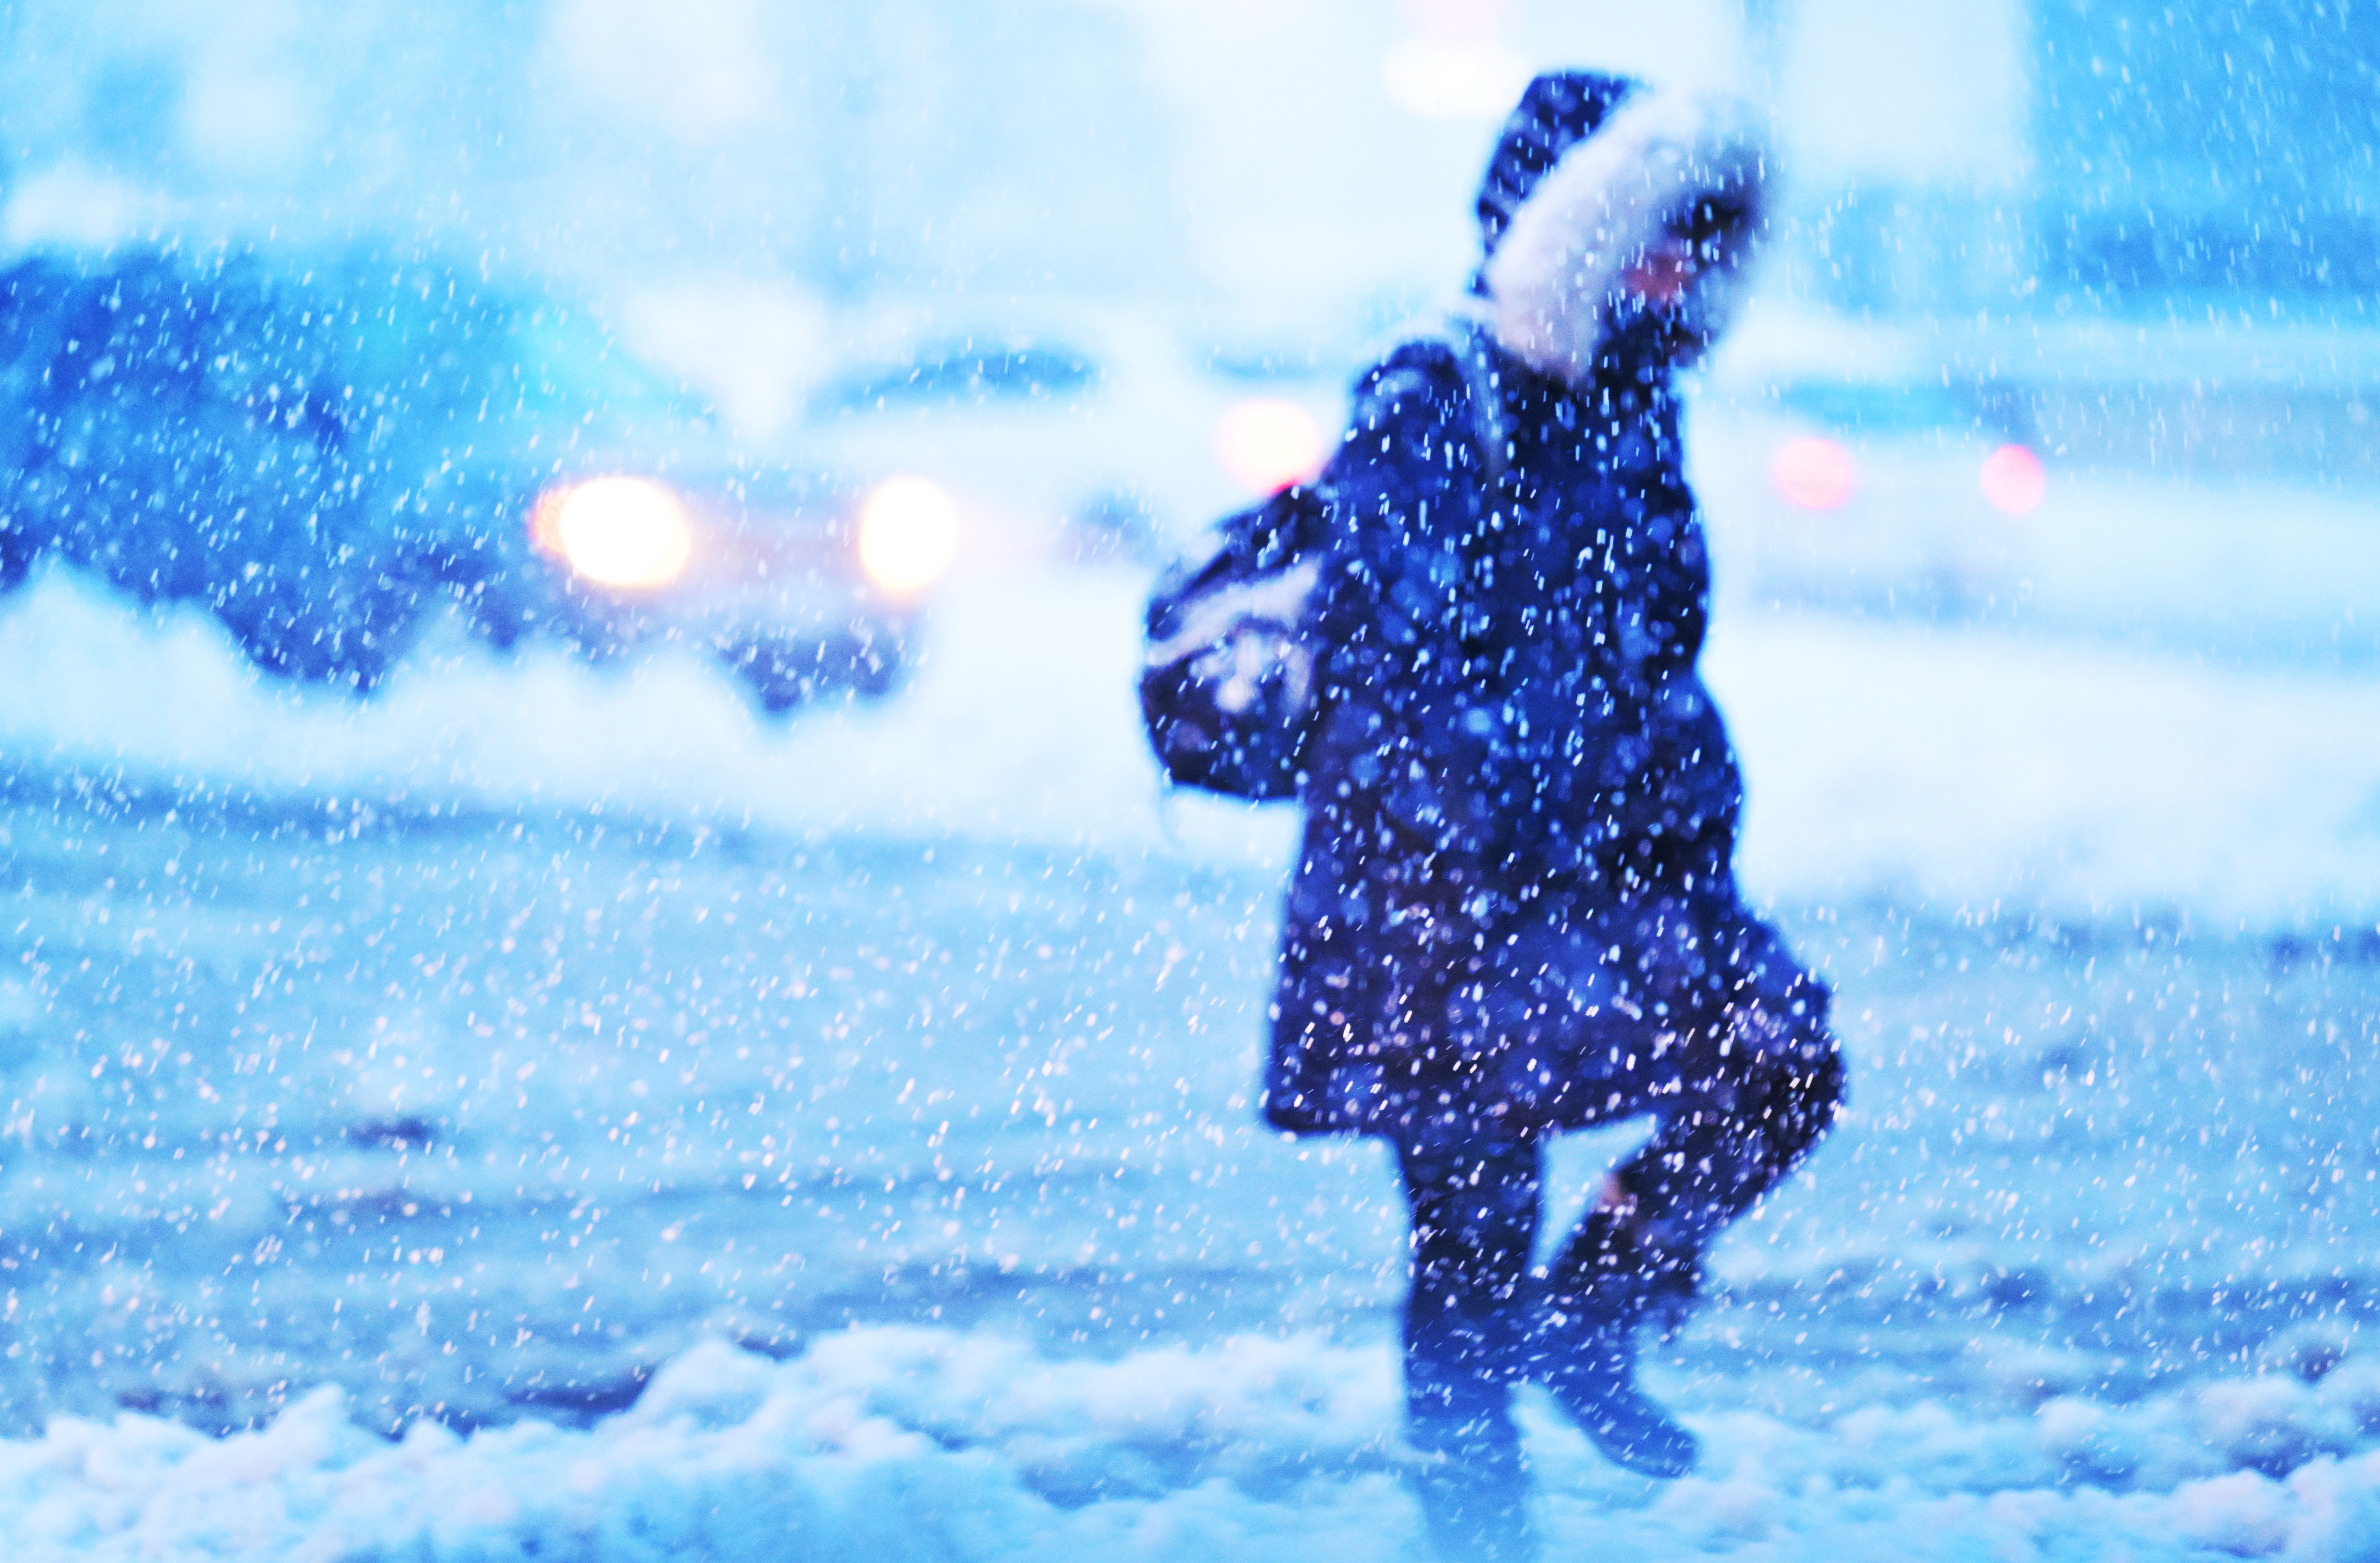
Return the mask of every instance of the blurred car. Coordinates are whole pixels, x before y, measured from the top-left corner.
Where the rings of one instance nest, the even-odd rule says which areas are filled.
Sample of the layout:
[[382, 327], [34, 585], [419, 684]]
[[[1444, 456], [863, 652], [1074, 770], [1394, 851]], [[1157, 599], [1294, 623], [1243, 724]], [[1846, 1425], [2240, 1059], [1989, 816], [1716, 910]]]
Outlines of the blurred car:
[[550, 636], [597, 659], [664, 639], [698, 646], [735, 670], [771, 711], [834, 687], [880, 695], [894, 683], [915, 613], [951, 558], [956, 522], [931, 484], [898, 481], [864, 494], [821, 475], [752, 461], [716, 431], [699, 406], [618, 350], [590, 316], [554, 297], [435, 260], [201, 258], [164, 250], [90, 261], [37, 257], [0, 276], [0, 590], [18, 584], [43, 555], [93, 572], [141, 600], [203, 603], [261, 666], [285, 676], [367, 690], [382, 678], [442, 598], [492, 644]]
[[1086, 560], [1158, 558], [1208, 520], [1318, 468], [1343, 407], [1346, 368], [1333, 357], [1195, 347], [1218, 333], [1151, 311], [1070, 303], [1012, 303], [996, 315], [954, 318], [946, 309], [888, 309], [844, 324], [832, 367], [809, 387], [805, 402], [803, 440], [856, 471], [916, 467], [957, 495], [974, 531], [990, 551]]
[[2047, 492], [2048, 479], [2021, 399], [1987, 380], [1918, 374], [1772, 371], [1755, 382], [1714, 387], [1695, 406], [1695, 479], [1716, 537], [1722, 584], [1775, 601], [1900, 614], [1964, 616], [2007, 609], [2027, 590], [2030, 517]]

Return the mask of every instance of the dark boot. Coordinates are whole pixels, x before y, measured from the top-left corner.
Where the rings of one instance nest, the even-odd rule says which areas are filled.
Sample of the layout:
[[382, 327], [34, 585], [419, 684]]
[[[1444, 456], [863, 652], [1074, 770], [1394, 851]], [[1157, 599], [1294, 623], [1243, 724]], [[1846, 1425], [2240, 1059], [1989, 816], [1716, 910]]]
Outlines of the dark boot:
[[1519, 1431], [1511, 1415], [1511, 1387], [1534, 1330], [1535, 1291], [1527, 1272], [1538, 1212], [1539, 1158], [1536, 1145], [1463, 1134], [1451, 1140], [1402, 1142], [1397, 1148], [1414, 1221], [1414, 1280], [1404, 1316], [1404, 1372], [1409, 1437], [1420, 1457], [1411, 1481], [1437, 1554], [1448, 1563], [1530, 1563], [1536, 1556]]
[[1548, 1275], [1532, 1374], [1609, 1460], [1642, 1475], [1669, 1480], [1692, 1471], [1698, 1456], [1698, 1440], [1642, 1392], [1636, 1382], [1635, 1330], [1656, 1313], [1674, 1324], [1693, 1297], [1696, 1268], [1692, 1257], [1666, 1254], [1644, 1242], [1632, 1224], [1604, 1210], [1594, 1211]]
[[1538, 1551], [1518, 1431], [1510, 1414], [1510, 1387], [1475, 1379], [1463, 1383], [1424, 1384], [1408, 1388], [1408, 1435], [1421, 1460], [1410, 1472], [1408, 1484], [1421, 1508], [1431, 1547], [1442, 1563], [1536, 1563]]
[[1699, 1458], [1698, 1440], [1642, 1392], [1635, 1380], [1635, 1351], [1628, 1330], [1612, 1327], [1577, 1340], [1560, 1360], [1548, 1363], [1540, 1379], [1557, 1402], [1608, 1460], [1640, 1474], [1664, 1481], [1691, 1472]]

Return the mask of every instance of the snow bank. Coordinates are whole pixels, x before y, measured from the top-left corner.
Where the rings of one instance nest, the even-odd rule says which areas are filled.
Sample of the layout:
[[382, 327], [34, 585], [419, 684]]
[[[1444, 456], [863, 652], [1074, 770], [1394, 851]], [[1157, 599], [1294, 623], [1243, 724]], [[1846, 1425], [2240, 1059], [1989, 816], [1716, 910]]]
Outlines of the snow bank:
[[2117, 649], [1978, 633], [1776, 618], [1719, 624], [1706, 660], [1744, 758], [1750, 792], [1740, 869], [1758, 893], [1808, 903], [1848, 896], [1973, 906], [2043, 906], [2065, 915], [2140, 910], [2185, 913], [2217, 925], [2372, 921], [2380, 896], [2380, 678], [2290, 670], [2223, 670]]
[[[910, 689], [880, 708], [820, 708], [781, 726], [758, 717], [725, 674], [682, 650], [592, 670], [547, 650], [507, 660], [463, 644], [419, 652], [370, 705], [261, 682], [199, 615], [140, 616], [64, 575], [45, 576], [0, 613], [0, 749], [23, 765], [93, 767], [203, 790], [468, 807], [552, 806], [725, 819], [800, 833], [968, 838], [1129, 853], [1172, 852], [1282, 866], [1294, 834], [1293, 812], [1164, 794], [1141, 740], [1131, 686], [1142, 580], [1127, 573], [1039, 571], [960, 580], [936, 606], [928, 659]], [[1755, 894], [1804, 903], [1870, 897], [1954, 905], [2040, 906], [2065, 915], [2178, 910], [2220, 924], [2369, 923], [2380, 904], [2380, 676], [2294, 669], [2226, 670], [2102, 646], [1976, 630], [1737, 613], [1721, 614], [1706, 663], [1738, 735], [1752, 791], [1742, 866]]]
[[[56, 1422], [42, 1438], [0, 1443], [0, 1518], [19, 1558], [744, 1558], [1024, 1559], [1395, 1558], [1417, 1542], [1418, 1517], [1402, 1490], [1393, 1361], [1387, 1349], [1348, 1350], [1317, 1339], [1242, 1339], [1102, 1362], [1050, 1362], [1014, 1343], [941, 1330], [866, 1329], [821, 1339], [802, 1358], [779, 1363], [713, 1342], [666, 1366], [633, 1409], [578, 1432], [529, 1422], [462, 1438], [425, 1422], [390, 1444], [354, 1428], [335, 1390], [316, 1391], [263, 1430], [215, 1440], [156, 1418]], [[1963, 1424], [1934, 1405], [1868, 1408], [1803, 1426], [1742, 1412], [1699, 1419], [1707, 1451], [1703, 1473], [1665, 1486], [1630, 1478], [1598, 1460], [1541, 1402], [1525, 1408], [1550, 1555], [1667, 1557], [1699, 1550], [1782, 1559], [2273, 1557], [2315, 1563], [2369, 1557], [2380, 1545], [2380, 1452], [2341, 1447], [2271, 1476], [2193, 1436], [2207, 1405], [2249, 1392], [2327, 1437], [2370, 1424], [2374, 1380], [2343, 1372], [2317, 1387], [2281, 1379], [2211, 1385], [2188, 1399], [2120, 1409], [2055, 1400], [2033, 1415]]]

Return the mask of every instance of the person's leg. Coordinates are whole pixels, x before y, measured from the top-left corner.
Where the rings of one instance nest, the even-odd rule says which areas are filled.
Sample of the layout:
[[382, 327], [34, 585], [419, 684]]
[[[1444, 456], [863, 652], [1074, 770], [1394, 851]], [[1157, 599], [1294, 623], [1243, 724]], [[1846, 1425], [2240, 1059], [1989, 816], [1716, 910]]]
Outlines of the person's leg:
[[1524, 1558], [1534, 1555], [1519, 1436], [1510, 1413], [1511, 1385], [1535, 1314], [1530, 1259], [1539, 1218], [1540, 1152], [1534, 1141], [1483, 1139], [1464, 1131], [1423, 1131], [1396, 1145], [1402, 1180], [1412, 1216], [1413, 1282], [1404, 1317], [1404, 1363], [1409, 1436], [1426, 1460], [1415, 1482], [1436, 1546], [1448, 1558]]
[[1698, 1254], [1712, 1238], [1797, 1166], [1832, 1121], [1840, 1103], [1844, 1078], [1834, 1039], [1819, 1031], [1758, 1060], [1700, 1100], [1665, 1116], [1653, 1137], [1612, 1174], [1613, 1199], [1645, 1242], [1670, 1253]]
[[1833, 1121], [1842, 1097], [1843, 1076], [1838, 1046], [1825, 1025], [1826, 989], [1796, 971], [1772, 993], [1756, 995], [1717, 1016], [1671, 1109], [1662, 1113], [1654, 1135], [1611, 1174], [1596, 1209], [1551, 1267], [1549, 1297], [1558, 1298], [1599, 1279], [1623, 1278], [1650, 1303], [1690, 1302], [1701, 1254], [1717, 1233], [1797, 1166]]
[[1824, 1025], [1825, 989], [1795, 970], [1766, 993], [1745, 993], [1703, 1030], [1684, 1087], [1647, 1144], [1613, 1172], [1596, 1206], [1548, 1269], [1543, 1305], [1544, 1360], [1537, 1375], [1609, 1457], [1650, 1475], [1680, 1475], [1694, 1462], [1694, 1440], [1636, 1389], [1633, 1333], [1649, 1317], [1678, 1321], [1694, 1301], [1703, 1252], [1715, 1235], [1792, 1169], [1833, 1120], [1843, 1086], [1840, 1056]]

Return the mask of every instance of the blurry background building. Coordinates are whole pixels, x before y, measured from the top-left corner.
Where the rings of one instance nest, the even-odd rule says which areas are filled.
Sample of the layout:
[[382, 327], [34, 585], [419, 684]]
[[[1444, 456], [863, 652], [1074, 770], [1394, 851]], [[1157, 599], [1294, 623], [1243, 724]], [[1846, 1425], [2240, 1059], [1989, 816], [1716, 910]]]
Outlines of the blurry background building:
[[0, 143], [6, 150], [7, 238], [91, 243], [164, 232], [192, 242], [416, 240], [575, 278], [698, 273], [792, 278], [830, 299], [890, 288], [1160, 285], [1178, 276], [1168, 111], [1152, 90], [1140, 30], [1116, 9], [1069, 0], [861, 7], [733, 0], [572, 0], [484, 6], [466, 0], [329, 7], [271, 0], [225, 6], [177, 0], [30, 0], [6, 12]]
[[1799, 273], [1812, 296], [1852, 311], [2104, 310], [2129, 315], [2233, 313], [2364, 319], [2379, 266], [2380, 18], [2328, 0], [2192, 8], [2135, 0], [2051, 0], [1917, 12], [1852, 0], [1803, 0], [1784, 50], [1778, 100], [1805, 154]]
[[[1162, 312], [1193, 353], [1296, 360], [1340, 373], [1366, 340], [1461, 283], [1475, 254], [1470, 200], [1500, 115], [1534, 68], [1579, 62], [1744, 92], [1773, 106], [1784, 155], [1784, 218], [1763, 294], [1771, 305], [1848, 321], [1949, 322], [2003, 336], [1953, 354], [2001, 364], [2010, 325], [2062, 320], [2368, 326], [2380, 266], [2380, 27], [2357, 0], [2271, 0], [2210, 10], [2143, 0], [1685, 0], [1653, 10], [1598, 0], [910, 0], [877, 6], [749, 0], [442, 0], [322, 7], [286, 0], [17, 0], [0, 18], [0, 243], [91, 247], [128, 243], [418, 246], [556, 280], [597, 298], [633, 337], [761, 427], [782, 427], [826, 370], [839, 321], [902, 307], [981, 322], [1030, 300]], [[2362, 370], [2314, 385], [2286, 365], [2290, 404], [2191, 447], [2326, 460], [2359, 435]], [[2210, 414], [2129, 403], [2095, 435], [2045, 387], [2107, 376], [2104, 353], [2035, 366], [2035, 415], [2072, 454]]]
[[557, 0], [323, 7], [264, 0], [227, 7], [175, 0], [24, 0], [7, 9], [0, 109], [8, 239], [98, 241], [161, 229], [195, 240], [403, 235], [569, 274], [732, 274], [792, 280], [826, 301], [959, 288], [1316, 299], [1361, 294], [1377, 314], [1462, 271], [1469, 190], [1498, 115], [1533, 67], [1578, 61], [1735, 88], [1773, 101], [1791, 161], [1795, 291], [1852, 311], [1966, 311], [2031, 303], [2132, 310], [2181, 296], [2361, 307], [2375, 278], [2380, 23], [2341, 0], [2279, 0], [2210, 10], [2134, 0], [2002, 0], [1908, 7], [1872, 0], [1694, 0], [1660, 9], [1521, 0], [920, 0], [878, 7], [732, 0]]
[[2170, 6], [2136, 0], [2034, 0], [2033, 259], [2045, 290], [2060, 300], [2158, 312], [2242, 300], [2281, 310], [2368, 319], [2380, 274], [2380, 16], [2350, 0], [2273, 0], [2225, 6]]

